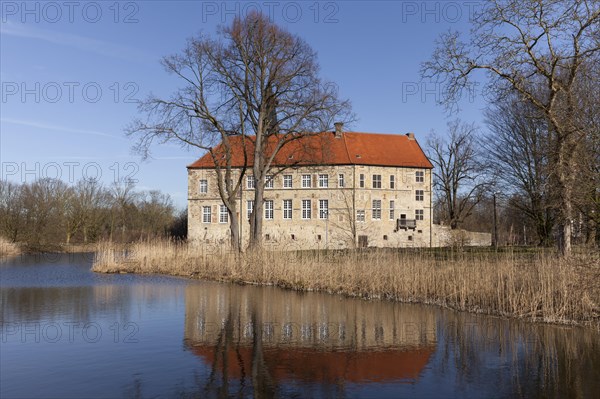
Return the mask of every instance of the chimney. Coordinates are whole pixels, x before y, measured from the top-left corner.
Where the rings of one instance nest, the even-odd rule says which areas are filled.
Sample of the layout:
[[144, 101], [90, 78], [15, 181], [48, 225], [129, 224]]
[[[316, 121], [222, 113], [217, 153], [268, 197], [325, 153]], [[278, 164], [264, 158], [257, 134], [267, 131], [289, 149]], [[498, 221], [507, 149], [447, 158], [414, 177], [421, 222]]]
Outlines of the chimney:
[[407, 136], [409, 140], [415, 140], [414, 133], [410, 132], [405, 135]]
[[343, 122], [336, 122], [335, 124], [334, 122], [335, 130], [335, 137], [337, 138], [341, 138], [342, 136], [342, 131], [344, 124]]

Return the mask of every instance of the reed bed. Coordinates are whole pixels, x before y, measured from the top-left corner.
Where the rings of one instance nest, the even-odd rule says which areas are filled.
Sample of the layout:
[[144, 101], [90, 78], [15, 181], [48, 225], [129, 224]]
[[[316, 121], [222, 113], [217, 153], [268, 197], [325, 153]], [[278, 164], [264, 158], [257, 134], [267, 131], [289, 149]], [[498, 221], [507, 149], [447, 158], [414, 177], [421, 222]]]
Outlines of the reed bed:
[[21, 250], [19, 246], [9, 241], [2, 237], [0, 237], [0, 258], [6, 258], [16, 256], [20, 254], [21, 254]]
[[418, 252], [395, 251], [297, 252], [262, 251], [238, 255], [221, 248], [216, 250], [167, 241], [134, 243], [128, 250], [118, 249], [107, 243], [99, 245], [93, 271], [108, 273], [154, 273], [228, 282], [276, 286], [303, 291], [321, 291], [371, 299], [375, 298], [437, 305], [462, 311], [489, 314], [550, 323], [589, 325], [600, 330], [600, 264], [597, 253], [584, 252], [567, 259], [561, 259], [550, 253], [533, 253], [525, 255], [512, 253], [478, 252], [433, 252], [424, 251]]

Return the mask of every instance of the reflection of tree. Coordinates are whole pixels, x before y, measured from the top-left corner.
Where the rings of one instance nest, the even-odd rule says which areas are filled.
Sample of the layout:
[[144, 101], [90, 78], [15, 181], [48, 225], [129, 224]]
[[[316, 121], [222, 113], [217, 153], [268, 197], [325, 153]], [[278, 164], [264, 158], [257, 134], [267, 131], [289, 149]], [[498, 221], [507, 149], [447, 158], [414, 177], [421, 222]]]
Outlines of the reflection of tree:
[[[543, 325], [539, 325], [513, 320], [492, 319], [458, 312], [443, 312], [439, 318], [437, 331], [439, 340], [439, 363], [432, 366], [441, 374], [456, 372], [458, 385], [455, 389], [459, 392], [468, 392], [473, 389], [473, 381], [486, 381], [493, 396], [512, 397], [593, 397], [599, 388], [600, 374], [600, 341], [596, 331]], [[476, 391], [478, 396], [487, 396], [481, 391]]]
[[[302, 396], [315, 394], [310, 390], [321, 389], [324, 396], [340, 396], [348, 382], [387, 381], [399, 380], [415, 381], [430, 357], [435, 340], [433, 328], [428, 328], [424, 335], [417, 332], [420, 326], [432, 323], [431, 313], [409, 310], [398, 313], [398, 304], [386, 304], [353, 300], [344, 303], [334, 296], [317, 294], [309, 296], [282, 291], [250, 287], [231, 287], [215, 284], [207, 284], [200, 289], [196, 286], [186, 287], [186, 313], [185, 344], [194, 353], [203, 359], [211, 373], [201, 388], [205, 395], [251, 395], [255, 397], [274, 397], [285, 387], [286, 394], [292, 389]], [[405, 331], [403, 324], [412, 326], [414, 331]], [[395, 317], [389, 318], [390, 313], [381, 311], [387, 307]]]
[[256, 307], [253, 307], [251, 315], [252, 325], [257, 327], [253, 329], [252, 350], [252, 381], [254, 389], [253, 392], [255, 398], [267, 398], [274, 397], [275, 391], [275, 387], [272, 380], [264, 358], [263, 337], [263, 321], [262, 314], [257, 311]]

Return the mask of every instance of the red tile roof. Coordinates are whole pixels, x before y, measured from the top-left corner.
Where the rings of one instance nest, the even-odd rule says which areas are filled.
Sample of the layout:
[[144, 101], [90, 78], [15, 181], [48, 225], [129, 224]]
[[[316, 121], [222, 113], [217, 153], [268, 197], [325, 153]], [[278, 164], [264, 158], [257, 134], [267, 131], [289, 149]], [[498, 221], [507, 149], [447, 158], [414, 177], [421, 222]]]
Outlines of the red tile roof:
[[[324, 132], [304, 136], [287, 144], [281, 149], [273, 162], [273, 166], [340, 165], [364, 165], [402, 167], [433, 168], [433, 166], [412, 134], [403, 135], [343, 132], [341, 138], [336, 138], [334, 132]], [[231, 144], [234, 149], [232, 163], [232, 167], [242, 167], [244, 163], [244, 154], [241, 136], [231, 136]], [[214, 168], [213, 158], [208, 153], [187, 167], [191, 169]], [[246, 166], [251, 166], [253, 162], [254, 137], [246, 137], [245, 146], [247, 154]], [[222, 144], [215, 146], [214, 153], [223, 153]], [[276, 144], [276, 137], [273, 136], [269, 143], [271, 148]]]

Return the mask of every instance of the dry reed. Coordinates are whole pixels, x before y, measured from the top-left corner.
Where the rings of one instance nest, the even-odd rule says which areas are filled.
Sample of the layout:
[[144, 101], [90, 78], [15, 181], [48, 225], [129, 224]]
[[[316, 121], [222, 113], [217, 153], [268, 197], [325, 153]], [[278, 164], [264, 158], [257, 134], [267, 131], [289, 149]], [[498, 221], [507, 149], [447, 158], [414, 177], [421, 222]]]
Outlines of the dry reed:
[[440, 252], [358, 251], [325, 254], [318, 252], [273, 252], [247, 253], [237, 256], [222, 249], [214, 250], [166, 241], [136, 243], [127, 250], [117, 250], [110, 244], [100, 244], [93, 270], [99, 272], [156, 273], [228, 282], [270, 285], [305, 291], [322, 291], [366, 298], [376, 298], [437, 305], [463, 311], [489, 314], [552, 323], [589, 325], [600, 330], [600, 268], [597, 255], [592, 253], [580, 254], [568, 259], [560, 259], [551, 254], [537, 253], [521, 256], [510, 253], [476, 252], [472, 253], [450, 252], [439, 256]]

